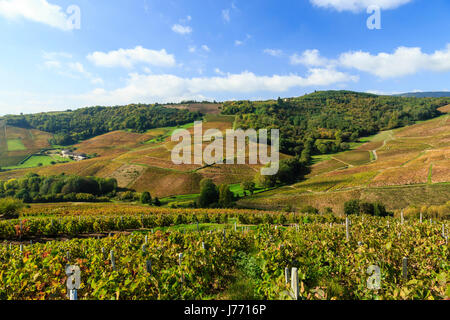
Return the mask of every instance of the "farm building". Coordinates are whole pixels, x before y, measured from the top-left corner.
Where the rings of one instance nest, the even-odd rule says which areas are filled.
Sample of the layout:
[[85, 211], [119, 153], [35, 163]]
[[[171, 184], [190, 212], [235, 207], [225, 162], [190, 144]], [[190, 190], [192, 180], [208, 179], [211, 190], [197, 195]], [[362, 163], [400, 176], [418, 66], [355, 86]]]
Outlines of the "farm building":
[[69, 150], [62, 150], [61, 153], [62, 157], [67, 158], [69, 158], [76, 161], [80, 161], [85, 160], [88, 158], [86, 154], [77, 152], [73, 152]]

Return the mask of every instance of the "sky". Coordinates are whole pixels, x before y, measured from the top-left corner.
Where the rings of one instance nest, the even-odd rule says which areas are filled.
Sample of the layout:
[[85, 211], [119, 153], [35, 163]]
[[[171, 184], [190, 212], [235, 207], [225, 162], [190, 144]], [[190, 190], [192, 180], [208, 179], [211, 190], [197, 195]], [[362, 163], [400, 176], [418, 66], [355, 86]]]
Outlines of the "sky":
[[165, 0], [63, 0], [0, 0], [0, 115], [64, 110], [98, 105], [109, 106], [136, 103], [163, 103], [190, 100], [222, 101], [240, 99], [256, 100], [299, 96], [318, 90], [351, 90], [384, 94], [418, 91], [450, 91], [450, 0]]

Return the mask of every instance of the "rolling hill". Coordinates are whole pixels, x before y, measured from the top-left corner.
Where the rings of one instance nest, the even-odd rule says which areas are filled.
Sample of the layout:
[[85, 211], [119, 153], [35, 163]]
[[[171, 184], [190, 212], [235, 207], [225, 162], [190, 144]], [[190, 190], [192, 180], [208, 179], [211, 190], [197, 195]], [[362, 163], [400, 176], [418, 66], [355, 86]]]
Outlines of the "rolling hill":
[[[116, 178], [120, 187], [133, 189], [139, 192], [148, 191], [154, 196], [161, 197], [198, 193], [200, 189], [199, 185], [202, 178], [211, 178], [216, 184], [225, 183], [230, 184], [239, 183], [245, 180], [251, 180], [260, 167], [259, 165], [216, 165], [212, 166], [192, 165], [174, 165], [171, 160], [171, 150], [177, 144], [170, 141], [171, 133], [178, 127], [166, 127], [166, 128], [151, 129], [144, 133], [137, 133], [120, 130], [104, 134], [84, 141], [74, 146], [80, 152], [91, 154], [98, 154], [95, 158], [82, 161], [34, 168], [8, 171], [0, 173], [0, 180], [20, 177], [30, 172], [38, 173], [39, 175], [74, 174], [85, 176], [111, 177]], [[203, 131], [214, 128], [224, 131], [233, 127], [234, 116], [211, 115], [206, 117], [203, 126]], [[187, 129], [193, 134], [193, 123], [179, 127]]]
[[[253, 179], [261, 165], [174, 165], [171, 160], [171, 152], [176, 143], [170, 141], [171, 133], [179, 127], [193, 132], [193, 120], [203, 114], [203, 132], [209, 129], [218, 129], [223, 132], [234, 127], [281, 128], [283, 136], [281, 148], [287, 152], [281, 155], [282, 160], [295, 155], [303, 157], [307, 154], [313, 162], [310, 174], [302, 182], [242, 199], [237, 203], [243, 207], [279, 209], [289, 204], [299, 208], [308, 205], [323, 209], [329, 206], [339, 213], [345, 200], [356, 198], [385, 202], [391, 210], [413, 203], [443, 203], [450, 197], [449, 150], [449, 115], [422, 121], [450, 111], [449, 106], [437, 108], [448, 100], [442, 99], [419, 99], [381, 96], [345, 91], [320, 92], [297, 98], [262, 101], [235, 101], [223, 103], [190, 103], [161, 106], [132, 105], [110, 109], [102, 107], [87, 108], [77, 112], [85, 115], [78, 121], [84, 121], [91, 112], [97, 122], [111, 115], [118, 116], [100, 129], [99, 135], [88, 129], [91, 122], [84, 123], [80, 133], [93, 136], [72, 146], [76, 151], [95, 156], [85, 161], [55, 164], [45, 163], [41, 166], [30, 168], [19, 167], [0, 173], [0, 180], [22, 177], [30, 172], [45, 176], [64, 173], [116, 179], [120, 187], [135, 190], [139, 192], [148, 191], [154, 196], [161, 197], [195, 194], [199, 192], [201, 179], [210, 178], [217, 184], [236, 184]], [[50, 146], [49, 141], [54, 135], [34, 129], [5, 126], [7, 135], [0, 149], [3, 160], [11, 161], [8, 165], [16, 164], [27, 156]], [[38, 127], [51, 126], [59, 135], [65, 122], [74, 116], [70, 111], [58, 114], [5, 118], [14, 123]], [[141, 119], [146, 130], [137, 130], [134, 121], [140, 110], [145, 110], [157, 118], [149, 120]], [[152, 128], [158, 123], [175, 123], [175, 125]], [[374, 132], [380, 132], [368, 138], [360, 137]]]
[[[450, 113], [440, 117], [402, 128], [382, 132], [370, 138], [368, 142], [351, 151], [330, 155], [326, 159], [315, 164], [306, 180], [296, 184], [260, 194], [240, 200], [238, 204], [242, 207], [247, 207], [269, 209], [281, 209], [289, 205], [300, 208], [310, 205], [322, 209], [329, 207], [335, 212], [342, 213], [344, 202], [355, 198], [367, 201], [381, 201], [391, 210], [403, 208], [409, 205], [442, 204], [450, 199]], [[450, 106], [440, 108], [441, 112], [450, 112]]]

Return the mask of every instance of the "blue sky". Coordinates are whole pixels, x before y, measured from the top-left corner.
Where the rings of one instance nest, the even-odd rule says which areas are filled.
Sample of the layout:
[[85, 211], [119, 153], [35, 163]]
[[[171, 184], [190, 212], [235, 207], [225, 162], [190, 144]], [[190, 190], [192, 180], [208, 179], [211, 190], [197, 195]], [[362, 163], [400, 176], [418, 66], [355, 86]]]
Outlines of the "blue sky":
[[[315, 90], [342, 89], [389, 94], [401, 92], [450, 90], [450, 2], [446, 0], [238, 0], [231, 1], [219, 0], [72, 0], [68, 1], [46, 0], [0, 0], [0, 114], [63, 110], [95, 105], [119, 105], [131, 103], [177, 102], [186, 99], [208, 100], [257, 99], [298, 96]], [[378, 5], [381, 13], [381, 29], [369, 30], [366, 21], [372, 15], [367, 13], [369, 5]], [[79, 9], [81, 19], [77, 19], [77, 10], [66, 11], [71, 5]]]

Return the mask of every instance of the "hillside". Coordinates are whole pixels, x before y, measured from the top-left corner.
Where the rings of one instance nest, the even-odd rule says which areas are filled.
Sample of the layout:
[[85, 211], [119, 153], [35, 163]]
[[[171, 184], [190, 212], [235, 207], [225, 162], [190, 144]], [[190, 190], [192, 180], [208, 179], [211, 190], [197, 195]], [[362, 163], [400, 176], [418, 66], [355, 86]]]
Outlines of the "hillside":
[[37, 129], [54, 134], [53, 143], [59, 145], [68, 145], [100, 135], [117, 130], [131, 130], [142, 133], [150, 129], [162, 127], [182, 125], [201, 118], [202, 114], [196, 111], [191, 113], [188, 109], [167, 108], [157, 105], [132, 104], [132, 105], [109, 107], [102, 107], [100, 106], [78, 109], [74, 111], [68, 110], [64, 112], [31, 114], [25, 115], [8, 115], [1, 118], [7, 125], [28, 129]]
[[33, 129], [27, 129], [9, 126], [5, 124], [5, 121], [0, 121], [0, 167], [3, 168], [18, 165], [29, 157], [42, 149], [50, 147], [49, 141], [52, 137], [52, 135], [48, 133]]
[[[171, 160], [171, 150], [176, 144], [170, 141], [170, 136], [177, 127], [164, 127], [166, 128], [151, 129], [144, 133], [137, 133], [125, 131], [114, 131], [82, 142], [74, 146], [80, 152], [99, 155], [98, 157], [82, 161], [35, 168], [1, 172], [0, 180], [20, 177], [30, 172], [38, 173], [39, 175], [74, 174], [85, 176], [95, 176], [105, 178], [116, 178], [120, 187], [134, 189], [139, 192], [150, 191], [153, 196], [162, 197], [168, 196], [199, 193], [200, 189], [199, 185], [202, 178], [211, 178], [216, 184], [225, 183], [230, 184], [239, 183], [245, 180], [251, 180], [260, 167], [259, 165], [217, 165], [208, 167], [199, 165], [174, 165]], [[203, 125], [203, 131], [214, 128], [223, 131], [232, 128], [234, 117], [216, 115], [207, 117]], [[180, 127], [188, 129], [193, 135], [193, 123]]]
[[[335, 212], [342, 213], [344, 202], [356, 198], [368, 201], [381, 201], [391, 210], [405, 207], [409, 205], [442, 204], [450, 199], [450, 115], [446, 114], [438, 118], [418, 123], [408, 127], [385, 131], [370, 138], [368, 142], [354, 150], [322, 157], [326, 161], [321, 161], [312, 166], [312, 169], [306, 180], [297, 184], [253, 196], [239, 201], [239, 205], [243, 207], [280, 209], [290, 205], [299, 208], [309, 205], [322, 209], [329, 207]], [[441, 112], [450, 112], [450, 106], [440, 108]]]
[[[427, 151], [436, 140], [443, 139], [438, 133], [430, 137], [402, 137], [400, 127], [437, 116], [449, 110], [442, 107], [448, 99], [422, 99], [380, 96], [346, 91], [314, 92], [303, 97], [265, 101], [232, 101], [223, 103], [192, 103], [165, 105], [133, 105], [109, 108], [99, 107], [56, 113], [5, 117], [7, 121], [25, 126], [44, 128], [56, 132], [55, 136], [34, 129], [16, 128], [16, 132], [35, 132], [36, 137], [42, 137], [40, 147], [31, 148], [26, 142], [27, 155], [32, 154], [47, 146], [62, 134], [76, 141], [84, 136], [94, 136], [71, 146], [77, 151], [94, 157], [87, 160], [52, 165], [48, 159], [33, 159], [33, 165], [12, 167], [8, 171], [0, 172], [0, 180], [19, 178], [30, 172], [45, 176], [64, 173], [117, 179], [119, 187], [133, 189], [139, 192], [150, 191], [153, 196], [162, 197], [177, 195], [198, 194], [200, 181], [205, 178], [210, 178], [217, 184], [235, 184], [254, 179], [260, 165], [174, 165], [171, 160], [171, 151], [176, 144], [170, 141], [171, 133], [178, 128], [186, 128], [193, 134], [193, 121], [203, 114], [203, 130], [218, 129], [223, 132], [234, 127], [247, 128], [281, 128], [281, 159], [296, 155], [301, 156], [302, 161], [313, 161], [312, 171], [304, 182], [240, 201], [240, 205], [263, 207], [285, 207], [284, 196], [290, 195], [295, 203], [299, 194], [312, 196], [350, 189], [377, 188], [407, 184], [428, 184], [430, 166], [411, 171], [409, 166], [416, 165], [420, 167], [420, 161], [433, 162], [431, 184], [448, 181], [445, 170], [447, 163], [421, 158], [427, 155], [435, 155]], [[384, 130], [371, 139], [363, 138], [368, 144], [358, 143], [360, 137], [375, 133]], [[70, 134], [65, 125], [69, 121], [69, 128], [81, 123], [79, 130]], [[418, 125], [434, 126], [445, 117]], [[320, 201], [308, 200], [314, 206], [325, 207]], [[20, 144], [10, 136], [11, 146]], [[10, 153], [4, 154], [4, 159], [13, 159]], [[261, 205], [258, 196], [267, 204]], [[434, 132], [427, 128], [420, 129], [429, 132]], [[399, 163], [401, 156], [406, 163]], [[339, 207], [332, 203], [326, 206]], [[280, 204], [276, 200], [280, 194]]]
[[281, 133], [281, 150], [285, 153], [293, 155], [301, 155], [308, 160], [310, 155], [348, 150], [349, 143], [356, 141], [360, 137], [371, 135], [384, 130], [388, 130], [413, 124], [416, 121], [427, 120], [440, 115], [438, 108], [450, 103], [450, 98], [430, 99], [423, 99], [383, 96], [347, 91], [319, 91], [302, 97], [264, 101], [232, 101], [224, 103], [223, 114], [237, 115], [236, 126], [242, 128], [279, 128]]

